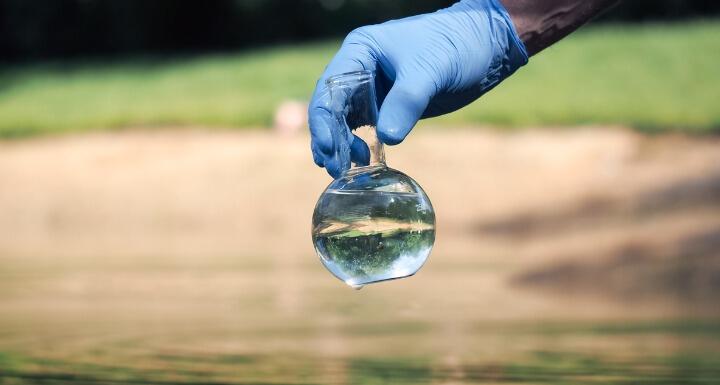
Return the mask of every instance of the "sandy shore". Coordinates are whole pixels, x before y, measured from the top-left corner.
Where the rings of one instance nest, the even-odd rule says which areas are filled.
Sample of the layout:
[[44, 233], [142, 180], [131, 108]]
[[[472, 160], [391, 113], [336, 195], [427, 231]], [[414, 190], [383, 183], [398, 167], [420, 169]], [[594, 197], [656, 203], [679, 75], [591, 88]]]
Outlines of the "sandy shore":
[[[702, 303], [717, 298], [720, 243], [720, 139], [711, 137], [644, 136], [622, 129], [530, 130], [508, 133], [480, 130], [436, 130], [426, 128], [412, 134], [404, 144], [387, 150], [388, 164], [411, 175], [425, 188], [437, 211], [438, 236], [432, 259], [423, 273], [425, 277], [444, 269], [496, 266], [492, 285], [560, 296], [572, 292], [624, 301], [669, 295]], [[226, 260], [271, 261], [276, 266], [308, 266], [318, 270], [310, 240], [310, 219], [316, 199], [331, 179], [311, 162], [307, 136], [283, 137], [264, 132], [209, 131], [201, 130], [130, 131], [0, 142], [0, 264], [33, 270], [42, 264], [70, 266], [98, 263], [113, 266], [180, 264], [200, 267]], [[280, 274], [294, 274], [283, 267]]]

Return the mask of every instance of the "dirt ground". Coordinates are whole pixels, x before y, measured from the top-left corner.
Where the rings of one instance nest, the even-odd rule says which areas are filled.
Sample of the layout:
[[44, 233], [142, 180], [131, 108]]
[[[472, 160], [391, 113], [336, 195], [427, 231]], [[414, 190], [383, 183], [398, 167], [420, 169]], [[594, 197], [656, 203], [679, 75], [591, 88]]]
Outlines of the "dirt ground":
[[[388, 164], [411, 175], [425, 188], [437, 211], [437, 242], [429, 263], [414, 281], [433, 282], [432, 275], [455, 270], [479, 270], [475, 286], [502, 299], [521, 292], [528, 298], [516, 302], [531, 314], [545, 298], [596, 298], [616, 306], [646, 304], [654, 314], [675, 311], [704, 313], [717, 311], [706, 305], [720, 298], [720, 138], [671, 135], [644, 136], [621, 128], [593, 127], [569, 130], [533, 129], [507, 133], [475, 129], [446, 130], [423, 128], [412, 134], [403, 145], [386, 149]], [[237, 270], [270, 263], [272, 274], [289, 287], [298, 285], [298, 269], [332, 280], [315, 259], [310, 239], [310, 220], [315, 201], [331, 179], [312, 163], [307, 136], [288, 137], [266, 132], [168, 129], [156, 131], [137, 130], [0, 142], [0, 269], [28, 274], [57, 269], [99, 265], [108, 270], [139, 266], [148, 269], [178, 266], [189, 269], [228, 266]], [[278, 300], [291, 309], [298, 296], [282, 294]], [[63, 287], [72, 291], [73, 280], [68, 278]]]

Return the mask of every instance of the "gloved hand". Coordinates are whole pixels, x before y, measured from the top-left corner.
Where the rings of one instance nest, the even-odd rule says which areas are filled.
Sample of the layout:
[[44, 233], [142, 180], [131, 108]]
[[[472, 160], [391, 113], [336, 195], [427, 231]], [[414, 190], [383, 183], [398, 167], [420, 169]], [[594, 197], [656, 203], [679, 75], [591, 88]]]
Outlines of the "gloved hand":
[[[401, 143], [420, 118], [437, 116], [457, 110], [472, 102], [491, 89], [527, 62], [528, 56], [507, 12], [498, 0], [463, 0], [448, 8], [436, 12], [359, 28], [349, 34], [319, 80], [309, 107], [309, 123], [312, 140], [311, 147], [315, 163], [337, 178], [342, 171], [333, 159], [333, 139], [331, 131], [334, 120], [322, 99], [326, 79], [334, 75], [361, 70], [376, 71], [376, 87], [379, 110], [377, 133], [381, 142], [392, 145]], [[353, 162], [367, 164], [367, 148], [356, 136], [350, 147]]]

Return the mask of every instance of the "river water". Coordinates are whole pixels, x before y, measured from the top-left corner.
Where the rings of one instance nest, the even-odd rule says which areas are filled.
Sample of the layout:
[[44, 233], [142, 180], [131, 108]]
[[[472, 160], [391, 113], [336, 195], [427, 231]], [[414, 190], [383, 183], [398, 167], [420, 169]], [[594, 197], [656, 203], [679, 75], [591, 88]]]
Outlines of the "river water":
[[283, 259], [229, 256], [220, 258], [75, 259], [72, 264], [53, 259], [5, 259], [0, 276], [0, 384], [35, 383], [70, 384], [196, 384], [449, 384], [502, 383], [703, 384], [720, 383], [720, 323], [716, 319], [684, 316], [682, 312], [660, 303], [660, 311], [639, 311], [643, 306], [612, 305], [574, 295], [561, 299], [506, 287], [498, 277], [496, 265], [432, 262], [417, 277], [374, 285], [356, 292], [329, 275], [312, 256]]

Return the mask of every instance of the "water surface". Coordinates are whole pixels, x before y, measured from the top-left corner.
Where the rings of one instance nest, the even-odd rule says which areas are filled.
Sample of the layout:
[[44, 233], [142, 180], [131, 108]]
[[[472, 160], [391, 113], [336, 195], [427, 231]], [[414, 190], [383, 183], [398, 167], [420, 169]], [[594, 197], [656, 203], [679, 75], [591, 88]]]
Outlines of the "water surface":
[[68, 264], [46, 261], [42, 264], [7, 258], [0, 276], [0, 383], [105, 384], [141, 383], [162, 384], [465, 384], [477, 383], [597, 384], [708, 384], [720, 382], [720, 323], [712, 319], [688, 319], [678, 314], [649, 317], [631, 310], [621, 311], [590, 301], [550, 301], [492, 283], [498, 267], [440, 262], [429, 265], [428, 271], [406, 280], [378, 284], [356, 292], [331, 277], [312, 256], [299, 256], [280, 260], [271, 258], [210, 258], [193, 262], [158, 258], [153, 261], [89, 259]]

